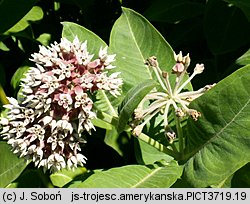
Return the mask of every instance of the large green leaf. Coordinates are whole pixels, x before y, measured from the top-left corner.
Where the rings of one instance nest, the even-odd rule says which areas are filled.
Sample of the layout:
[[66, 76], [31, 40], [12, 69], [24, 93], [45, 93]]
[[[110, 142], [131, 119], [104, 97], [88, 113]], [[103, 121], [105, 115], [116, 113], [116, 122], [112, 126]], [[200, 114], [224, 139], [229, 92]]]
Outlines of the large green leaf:
[[159, 188], [163, 188], [170, 187], [181, 176], [182, 172], [182, 167], [178, 165], [176, 161], [173, 161], [169, 163], [163, 162], [159, 162], [155, 164], [145, 166], [141, 165], [130, 165], [111, 169], [94, 174], [89, 177], [84, 181], [78, 185], [73, 187], [84, 188]]
[[0, 20], [1, 24], [0, 29], [0, 33], [4, 33], [6, 31], [14, 25], [21, 19], [25, 16], [25, 15], [34, 5], [37, 1], [38, 0], [17, 0], [19, 1], [13, 0], [1, 0], [0, 5]]
[[145, 11], [144, 16], [150, 20], [153, 21], [163, 22], [174, 23], [190, 18], [194, 17], [198, 15], [201, 15], [204, 11], [205, 4], [198, 2], [192, 2], [188, 0], [176, 0], [172, 1], [160, 0], [155, 0], [157, 1], [153, 1], [151, 6]]
[[139, 104], [144, 97], [158, 84], [154, 81], [152, 80], [148, 80], [146, 81], [145, 81], [132, 88], [127, 94], [119, 107], [120, 111], [119, 112], [119, 117], [117, 127], [118, 133], [122, 132], [124, 129], [128, 121], [131, 117], [135, 109]]
[[213, 54], [221, 54], [229, 52], [239, 48], [245, 45], [250, 42], [250, 23], [245, 17], [241, 10], [234, 6], [229, 6], [226, 2], [215, 0], [209, 0], [207, 4], [205, 15], [204, 23], [204, 27], [205, 33], [208, 43], [208, 45]]
[[51, 174], [50, 177], [51, 181], [54, 186], [61, 187], [65, 186], [66, 184], [70, 182], [75, 178], [87, 172], [87, 169], [82, 167], [79, 167], [79, 168], [72, 170], [70, 170], [64, 169], [58, 172]]
[[34, 6], [23, 18], [7, 31], [9, 33], [14, 33], [22, 31], [30, 25], [30, 22], [32, 22], [40, 20], [43, 18], [43, 12], [41, 8], [37, 6]]
[[[185, 45], [194, 43], [195, 41], [195, 44], [198, 44], [204, 40], [203, 22], [203, 18], [197, 17], [195, 18], [194, 18], [179, 22], [179, 23], [174, 25], [171, 29], [171, 30], [168, 34], [167, 38], [170, 43], [171, 41], [171, 46], [174, 47], [182, 47], [185, 43]], [[193, 55], [193, 53], [191, 53], [191, 58]], [[190, 50], [189, 48], [188, 51]]]
[[11, 183], [13, 181], [20, 175], [27, 165], [27, 162], [23, 159], [21, 159], [19, 158], [10, 151], [10, 144], [9, 146], [6, 142], [0, 141], [0, 155], [1, 159], [0, 166], [0, 187], [4, 187]]
[[240, 8], [244, 13], [248, 19], [249, 22], [250, 20], [250, 1], [248, 0], [223, 0], [234, 5]]
[[185, 166], [185, 177], [194, 187], [204, 187], [220, 183], [228, 178], [240, 168], [250, 161], [250, 91], [249, 87], [250, 75], [250, 64], [240, 69], [220, 82], [212, 89], [192, 103], [191, 107], [199, 110], [202, 114], [201, 118], [196, 122], [190, 119], [188, 120], [187, 144], [188, 148], [187, 149], [186, 155], [189, 159]]
[[170, 71], [174, 64], [175, 63], [174, 58], [173, 51], [169, 45], [161, 35], [144, 17], [132, 10], [126, 8], [122, 8], [123, 13], [120, 17], [115, 23], [112, 29], [110, 40], [110, 48], [112, 52], [117, 54], [116, 62], [117, 70], [121, 71], [121, 75], [124, 81], [123, 89], [125, 93], [132, 87], [147, 79], [152, 79], [152, 70], [147, 66], [145, 64], [146, 59], [152, 56], [156, 56], [160, 66], [162, 70]]

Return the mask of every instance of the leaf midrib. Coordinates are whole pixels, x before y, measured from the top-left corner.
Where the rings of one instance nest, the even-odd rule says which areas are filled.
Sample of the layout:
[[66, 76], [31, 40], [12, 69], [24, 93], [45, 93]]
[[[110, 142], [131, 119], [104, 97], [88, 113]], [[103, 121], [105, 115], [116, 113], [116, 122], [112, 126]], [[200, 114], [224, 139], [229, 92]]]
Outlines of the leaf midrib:
[[19, 161], [21, 162], [17, 162], [14, 166], [11, 167], [13, 168], [9, 168], [6, 172], [5, 170], [4, 172], [0, 174], [0, 178], [4, 175], [10, 172], [14, 169], [18, 167], [19, 165], [23, 163], [23, 161]]
[[154, 170], [149, 174], [143, 178], [138, 182], [134, 185], [129, 188], [135, 188], [139, 186], [139, 185], [143, 183], [147, 180], [152, 176], [162, 169], [164, 167], [158, 167], [158, 168]]
[[[137, 42], [133, 31], [132, 28], [132, 27], [129, 21], [129, 17], [127, 15], [125, 11], [124, 14], [126, 18], [130, 33], [131, 33], [132, 38], [134, 41], [136, 48], [137, 48], [143, 62], [145, 62], [144, 56], [143, 55]], [[150, 78], [152, 79], [152, 77], [148, 67], [145, 66], [147, 71]]]
[[72, 180], [72, 178], [71, 177], [61, 173], [57, 173], [59, 174], [54, 175], [54, 177], [60, 177], [65, 179]]

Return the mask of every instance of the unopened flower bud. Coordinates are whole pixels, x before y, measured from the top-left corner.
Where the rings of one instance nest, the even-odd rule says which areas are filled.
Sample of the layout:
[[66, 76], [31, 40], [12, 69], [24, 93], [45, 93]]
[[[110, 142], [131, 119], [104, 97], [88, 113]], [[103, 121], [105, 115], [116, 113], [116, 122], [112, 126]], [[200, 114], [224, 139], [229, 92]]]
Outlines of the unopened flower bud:
[[152, 67], [158, 67], [158, 62], [156, 57], [154, 56], [150, 57], [149, 57], [146, 62], [146, 64], [147, 64]]
[[189, 53], [184, 57], [184, 61], [183, 59], [185, 67], [188, 67], [190, 65], [191, 59], [189, 55]]
[[167, 79], [169, 77], [168, 72], [163, 71], [162, 73], [162, 77], [165, 79]]
[[204, 87], [205, 91], [209, 90], [217, 84], [215, 83], [211, 85], [207, 85]]
[[176, 63], [172, 69], [172, 73], [175, 74], [180, 75], [184, 70], [185, 72], [185, 68], [183, 64], [181, 63]]
[[185, 98], [185, 101], [189, 102], [189, 103], [193, 101], [195, 99], [193, 97], [189, 96]]
[[169, 141], [169, 143], [172, 143], [175, 138], [176, 140], [176, 134], [168, 125], [165, 129], [165, 134], [167, 138]]
[[204, 70], [204, 64], [196, 64], [195, 68], [194, 69], [194, 73], [199, 74], [201, 74]]
[[174, 57], [176, 62], [182, 62], [183, 60], [182, 50], [181, 52], [180, 50], [179, 54], [176, 55], [174, 52]]
[[185, 69], [190, 65], [191, 60], [189, 56], [189, 54], [187, 54], [187, 55], [183, 57], [183, 55], [181, 51], [180, 51], [178, 55], [177, 56], [174, 52], [175, 61], [178, 63], [180, 63], [184, 65]]

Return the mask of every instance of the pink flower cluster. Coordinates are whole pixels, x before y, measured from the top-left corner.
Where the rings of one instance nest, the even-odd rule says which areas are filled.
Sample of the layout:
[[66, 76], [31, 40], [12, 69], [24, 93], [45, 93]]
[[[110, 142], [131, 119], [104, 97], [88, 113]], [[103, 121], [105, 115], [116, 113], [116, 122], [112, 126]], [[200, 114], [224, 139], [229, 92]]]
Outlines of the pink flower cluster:
[[97, 90], [104, 90], [108, 91], [115, 96], [119, 95], [119, 89], [122, 84], [122, 79], [118, 77], [119, 73], [113, 73], [108, 76], [108, 70], [114, 68], [111, 63], [115, 60], [115, 55], [107, 55], [107, 48], [100, 49], [98, 58], [92, 61], [93, 55], [88, 54], [86, 41], [81, 43], [76, 36], [72, 43], [63, 37], [60, 43], [55, 43], [48, 47], [40, 46], [39, 52], [33, 54], [31, 60], [36, 63], [36, 67], [31, 67], [22, 80], [21, 87], [21, 97], [20, 102], [13, 98], [8, 98], [10, 103], [4, 107], [9, 109], [7, 117], [0, 120], [3, 127], [1, 134], [13, 148], [13, 152], [22, 157], [33, 160], [38, 167], [42, 166], [46, 170], [57, 171], [66, 167], [70, 169], [86, 163], [86, 157], [80, 153], [80, 143], [85, 141], [82, 137], [82, 133], [86, 132], [90, 133], [94, 126], [90, 120], [96, 117], [93, 109], [93, 102], [90, 95]]

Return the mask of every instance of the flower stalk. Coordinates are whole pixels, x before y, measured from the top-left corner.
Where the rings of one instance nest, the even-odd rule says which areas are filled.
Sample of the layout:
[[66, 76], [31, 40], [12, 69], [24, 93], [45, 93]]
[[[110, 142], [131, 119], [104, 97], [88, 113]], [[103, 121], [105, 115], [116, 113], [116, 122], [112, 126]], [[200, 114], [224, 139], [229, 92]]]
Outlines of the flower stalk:
[[176, 128], [179, 141], [179, 151], [181, 155], [181, 159], [182, 158], [184, 150], [184, 139], [183, 132], [181, 124], [180, 119], [176, 114], [175, 116]]

